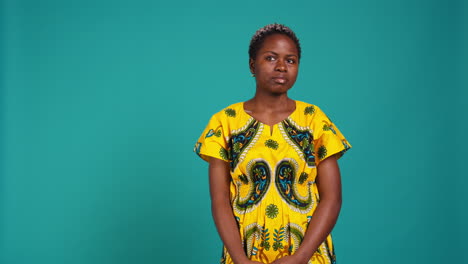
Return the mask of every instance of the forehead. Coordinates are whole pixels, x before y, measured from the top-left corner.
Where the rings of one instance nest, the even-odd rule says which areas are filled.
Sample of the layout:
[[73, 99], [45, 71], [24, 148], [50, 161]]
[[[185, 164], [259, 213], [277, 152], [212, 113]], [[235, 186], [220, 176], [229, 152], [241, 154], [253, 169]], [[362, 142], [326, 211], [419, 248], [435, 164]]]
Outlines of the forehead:
[[275, 34], [268, 36], [265, 38], [259, 51], [279, 51], [286, 52], [288, 53], [297, 55], [298, 53], [297, 47], [295, 43], [291, 38], [286, 35], [282, 34]]

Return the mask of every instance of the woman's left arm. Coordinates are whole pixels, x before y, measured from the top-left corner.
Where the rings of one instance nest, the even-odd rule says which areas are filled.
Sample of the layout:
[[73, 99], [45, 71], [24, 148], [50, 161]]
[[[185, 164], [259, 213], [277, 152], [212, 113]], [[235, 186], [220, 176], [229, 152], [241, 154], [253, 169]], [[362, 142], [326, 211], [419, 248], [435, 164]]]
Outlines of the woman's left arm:
[[307, 228], [304, 238], [299, 248], [293, 255], [285, 257], [273, 262], [275, 264], [282, 264], [291, 263], [298, 264], [307, 263], [320, 245], [331, 232], [337, 220], [341, 207], [342, 202], [341, 183], [340, 171], [338, 165], [336, 156], [333, 155], [320, 162], [317, 169], [317, 181], [316, 179], [320, 197], [320, 201]]

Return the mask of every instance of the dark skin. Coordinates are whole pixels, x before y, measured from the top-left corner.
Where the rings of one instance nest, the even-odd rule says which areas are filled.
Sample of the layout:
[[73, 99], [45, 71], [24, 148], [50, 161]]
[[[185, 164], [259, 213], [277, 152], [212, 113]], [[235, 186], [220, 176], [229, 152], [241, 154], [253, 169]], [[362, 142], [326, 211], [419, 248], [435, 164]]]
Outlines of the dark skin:
[[256, 58], [249, 60], [250, 71], [256, 76], [256, 93], [254, 97], [244, 103], [244, 110], [256, 119], [265, 124], [271, 126], [280, 122], [290, 115], [295, 109], [295, 102], [287, 96], [287, 92], [294, 84], [297, 78], [299, 63], [299, 59], [297, 49], [295, 43], [287, 36], [280, 34], [275, 34], [266, 38], [262, 47], [258, 50]]
[[[295, 109], [295, 101], [288, 97], [287, 92], [295, 83], [297, 76], [299, 63], [297, 48], [294, 42], [287, 35], [277, 34], [266, 37], [264, 42], [255, 59], [250, 59], [249, 64], [251, 72], [256, 75], [256, 92], [255, 97], [244, 103], [244, 110], [258, 120], [271, 128], [289, 116]], [[316, 180], [320, 196], [320, 201], [310, 222], [301, 245], [293, 255], [284, 257], [271, 263], [273, 264], [306, 264], [320, 245], [326, 238], [334, 226], [338, 217], [342, 202], [340, 173], [337, 161], [335, 156], [330, 156], [318, 164]], [[261, 262], [249, 260], [243, 249], [238, 227], [235, 220], [230, 201], [230, 172], [229, 163], [219, 159], [211, 158], [209, 168], [209, 176], [213, 218], [221, 238], [235, 264], [252, 264]]]

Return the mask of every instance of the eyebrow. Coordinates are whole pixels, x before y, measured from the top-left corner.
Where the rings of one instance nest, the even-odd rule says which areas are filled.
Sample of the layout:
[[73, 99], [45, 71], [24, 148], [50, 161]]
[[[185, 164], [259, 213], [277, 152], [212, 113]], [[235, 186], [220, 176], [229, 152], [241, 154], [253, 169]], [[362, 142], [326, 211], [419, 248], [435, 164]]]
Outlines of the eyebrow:
[[[271, 51], [266, 51], [262, 54], [269, 53], [271, 53], [275, 55], [278, 55], [278, 53]], [[290, 56], [299, 57], [297, 55], [293, 54], [288, 54], [285, 56]]]

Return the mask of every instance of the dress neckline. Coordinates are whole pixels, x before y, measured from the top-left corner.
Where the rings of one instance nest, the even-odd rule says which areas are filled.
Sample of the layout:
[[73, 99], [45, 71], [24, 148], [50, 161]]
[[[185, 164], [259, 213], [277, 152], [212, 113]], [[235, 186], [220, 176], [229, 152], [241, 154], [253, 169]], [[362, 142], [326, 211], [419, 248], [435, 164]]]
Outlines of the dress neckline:
[[293, 100], [295, 104], [295, 108], [287, 117], [276, 123], [271, 125], [265, 123], [257, 119], [251, 115], [246, 111], [244, 107], [245, 103], [246, 102], [242, 102], [241, 105], [242, 112], [254, 120], [261, 124], [265, 126], [271, 127], [271, 128], [275, 126], [280, 124], [291, 117], [297, 111], [298, 107], [298, 102], [297, 100]]

